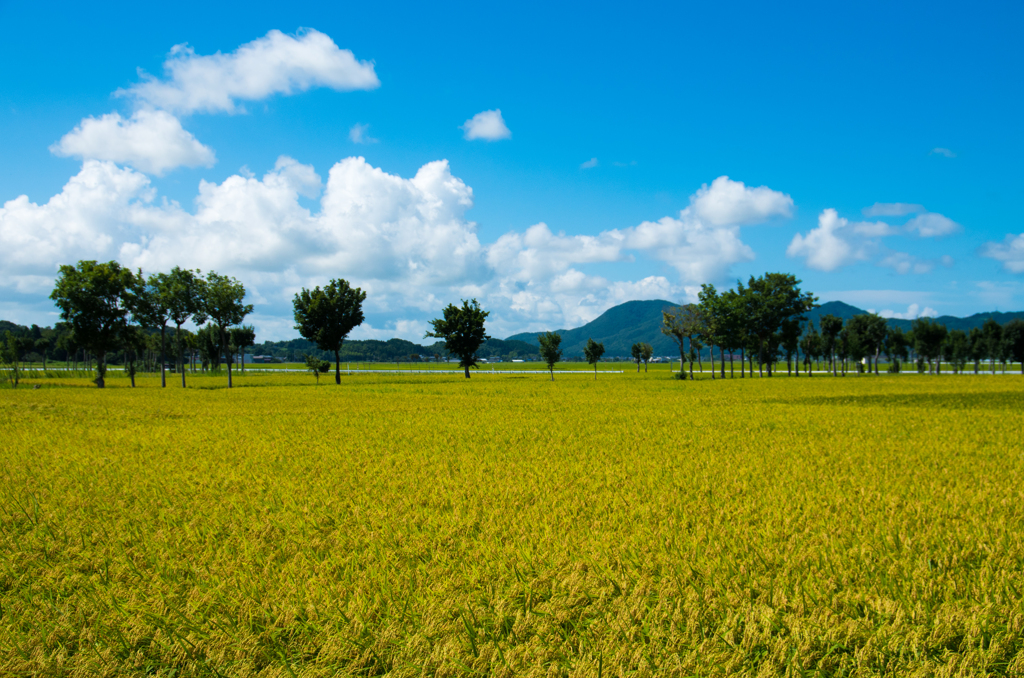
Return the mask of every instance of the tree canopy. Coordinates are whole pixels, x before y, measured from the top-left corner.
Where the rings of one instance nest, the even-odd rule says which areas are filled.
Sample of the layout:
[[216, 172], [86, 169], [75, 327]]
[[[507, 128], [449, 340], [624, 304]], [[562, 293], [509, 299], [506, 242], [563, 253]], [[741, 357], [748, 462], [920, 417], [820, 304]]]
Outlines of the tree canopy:
[[460, 358], [460, 366], [464, 368], [466, 378], [470, 378], [469, 368], [477, 365], [476, 354], [483, 342], [490, 338], [486, 333], [484, 324], [489, 312], [481, 309], [476, 299], [469, 301], [463, 300], [461, 307], [450, 303], [443, 311], [443, 317], [429, 321], [434, 331], [425, 333], [425, 337], [442, 339], [445, 343], [445, 351]]
[[362, 304], [367, 295], [359, 287], [352, 288], [348, 281], [343, 279], [332, 279], [324, 289], [317, 287], [311, 291], [304, 288], [293, 299], [295, 327], [303, 337], [315, 343], [321, 350], [333, 352], [335, 357], [335, 376], [336, 384], [340, 384], [340, 353], [344, 341], [352, 330], [364, 321]]

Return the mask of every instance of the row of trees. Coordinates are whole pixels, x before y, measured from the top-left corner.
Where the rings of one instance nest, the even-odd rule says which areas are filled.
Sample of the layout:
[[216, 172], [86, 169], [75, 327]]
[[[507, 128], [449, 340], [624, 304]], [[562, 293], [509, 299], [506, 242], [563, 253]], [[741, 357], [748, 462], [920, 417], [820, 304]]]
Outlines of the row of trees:
[[75, 266], [61, 265], [51, 298], [60, 310], [60, 317], [67, 325], [69, 343], [91, 353], [96, 359], [97, 387], [104, 388], [108, 354], [123, 350], [126, 369], [134, 387], [138, 357], [147, 347], [147, 330], [159, 331], [161, 386], [166, 386], [167, 329], [173, 325], [178, 370], [181, 374], [181, 384], [185, 387], [184, 350], [186, 346], [182, 326], [190, 321], [198, 325], [210, 323], [198, 333], [198, 339], [205, 337], [216, 344], [216, 355], [226, 357], [229, 388], [232, 384], [231, 357], [239, 350], [256, 342], [252, 327], [238, 327], [254, 307], [243, 303], [245, 292], [244, 286], [234, 278], [210, 271], [204, 278], [200, 272], [176, 267], [168, 273], [158, 273], [147, 276], [114, 262], [79, 261]]

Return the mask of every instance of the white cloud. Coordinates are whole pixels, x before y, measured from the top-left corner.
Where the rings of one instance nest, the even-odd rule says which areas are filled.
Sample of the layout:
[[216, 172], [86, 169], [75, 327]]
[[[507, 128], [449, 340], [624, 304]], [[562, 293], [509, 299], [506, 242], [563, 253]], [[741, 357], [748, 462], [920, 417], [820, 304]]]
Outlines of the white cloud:
[[163, 66], [166, 78], [162, 79], [143, 74], [144, 81], [115, 94], [130, 97], [145, 105], [186, 114], [199, 111], [235, 113], [238, 109], [237, 102], [260, 100], [275, 94], [290, 94], [321, 86], [341, 91], [374, 89], [380, 84], [371, 62], [357, 60], [351, 51], [341, 49], [326, 35], [310, 28], [293, 36], [274, 30], [228, 54], [198, 55], [185, 43], [172, 48]]
[[469, 140], [481, 139], [492, 141], [511, 138], [511, 133], [504, 120], [499, 109], [480, 112], [464, 123], [460, 128], [464, 130], [464, 139]]
[[875, 222], [857, 222], [850, 224], [854, 233], [867, 237], [885, 237], [899, 233], [899, 229], [892, 226], [884, 222], [879, 221]]
[[[410, 179], [386, 173], [356, 156], [334, 164], [325, 182], [312, 167], [283, 156], [261, 178], [248, 173], [235, 174], [218, 183], [201, 181], [193, 213], [158, 197], [147, 176], [107, 161], [87, 160], [59, 194], [40, 206], [22, 195], [0, 208], [0, 248], [24, 254], [0, 261], [0, 285], [10, 293], [41, 297], [51, 286], [57, 265], [83, 259], [116, 259], [129, 266], [151, 272], [178, 266], [223, 272], [242, 279], [257, 310], [252, 318], [263, 338], [290, 337], [290, 298], [299, 290], [342, 276], [367, 291], [368, 332], [419, 332], [425, 319], [449, 302], [476, 296], [490, 311], [495, 337], [534, 327], [572, 327], [588, 321], [619, 302], [644, 298], [691, 299], [702, 282], [723, 280], [733, 263], [753, 259], [753, 251], [739, 238], [739, 225], [715, 225], [702, 220], [688, 207], [677, 216], [588, 236], [555, 233], [543, 222], [482, 245], [466, 212], [473, 204], [473, 191], [451, 172], [446, 160], [427, 163]], [[607, 262], [628, 261], [641, 256], [669, 263], [679, 271], [678, 281], [654, 274], [638, 280], [610, 280], [587, 269]], [[318, 206], [309, 209], [299, 198], [318, 199]], [[733, 211], [738, 219], [747, 218], [744, 211]]]
[[931, 150], [930, 155], [939, 155], [943, 156], [947, 158], [952, 158], [956, 157], [956, 153], [947, 148], [940, 147], [936, 147]]
[[352, 142], [358, 144], [368, 144], [377, 143], [379, 140], [368, 135], [369, 124], [364, 124], [356, 123], [350, 128], [349, 137]]
[[863, 208], [862, 212], [866, 217], [889, 216], [905, 216], [911, 214], [924, 212], [926, 211], [923, 205], [906, 203], [879, 203], [877, 202], [870, 207]]
[[910, 273], [921, 274], [927, 273], [933, 270], [935, 262], [926, 260], [922, 260], [910, 254], [901, 252], [893, 252], [881, 259], [877, 265], [892, 268], [901, 275]]
[[706, 183], [691, 197], [690, 208], [696, 217], [715, 226], [727, 225], [731, 226], [758, 223], [777, 216], [786, 217], [792, 216], [793, 201], [790, 196], [763, 186], [755, 188], [748, 188], [741, 182], [731, 180], [726, 176], [720, 176], [712, 182], [710, 188]]
[[183, 129], [179, 120], [165, 111], [145, 109], [136, 112], [127, 120], [115, 112], [96, 118], [88, 117], [49, 149], [57, 155], [109, 161], [130, 165], [144, 172], [159, 175], [177, 167], [213, 166], [215, 159], [214, 151], [196, 140], [192, 134]]
[[937, 311], [927, 306], [922, 310], [917, 303], [913, 303], [908, 306], [906, 313], [900, 313], [887, 309], [880, 311], [878, 315], [884, 318], [890, 318], [912, 320], [921, 317], [938, 317]]
[[839, 217], [836, 210], [830, 208], [823, 211], [819, 216], [818, 227], [808, 232], [806, 236], [796, 234], [785, 252], [790, 257], [805, 257], [808, 266], [821, 271], [832, 271], [842, 266], [864, 258], [864, 254], [840, 235], [849, 224], [847, 219]]
[[988, 242], [982, 247], [980, 252], [981, 256], [987, 257], [1002, 262], [1004, 269], [1011, 273], [1024, 273], [1024, 232], [1015, 236], [1011, 234], [1007, 235], [1002, 243]]
[[928, 212], [930, 213], [921, 214], [913, 218], [906, 223], [904, 227], [908, 232], [912, 232], [916, 231], [920, 237], [939, 237], [956, 233], [962, 230], [962, 226], [956, 222], [941, 214]]
[[597, 158], [595, 156], [589, 160], [584, 162], [580, 165], [580, 169], [590, 169], [598, 166], [599, 163]]

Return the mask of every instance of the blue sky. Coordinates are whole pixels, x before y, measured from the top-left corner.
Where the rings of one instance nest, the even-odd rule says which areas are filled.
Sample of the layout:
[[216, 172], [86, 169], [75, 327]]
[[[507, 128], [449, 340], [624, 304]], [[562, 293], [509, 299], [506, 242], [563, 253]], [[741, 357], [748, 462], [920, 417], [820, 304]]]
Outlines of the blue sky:
[[[683, 5], [447, 5], [292, 4], [36, 5], [0, 1], [0, 21], [10, 29], [0, 47], [0, 248], [0, 318], [52, 325], [56, 312], [46, 298], [57, 266], [84, 258], [115, 259], [150, 272], [178, 265], [229, 272], [245, 282], [257, 309], [252, 318], [262, 339], [291, 337], [290, 299], [296, 290], [342, 276], [368, 289], [367, 322], [352, 336], [418, 339], [444, 304], [474, 295], [492, 312], [491, 334], [577, 326], [618, 302], [638, 298], [690, 299], [702, 281], [723, 285], [770, 270], [794, 272], [818, 296], [904, 316], [1024, 309], [1024, 136], [1021, 132], [1024, 49], [1015, 35], [1024, 17], [1021, 3], [963, 5], [867, 3], [852, 7], [750, 3]], [[475, 139], [467, 122], [484, 113]]]

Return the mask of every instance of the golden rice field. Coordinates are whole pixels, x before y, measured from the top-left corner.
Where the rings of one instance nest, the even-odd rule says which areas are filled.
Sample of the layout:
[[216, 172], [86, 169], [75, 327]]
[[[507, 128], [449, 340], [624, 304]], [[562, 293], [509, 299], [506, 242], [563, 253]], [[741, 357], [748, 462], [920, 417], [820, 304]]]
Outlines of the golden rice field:
[[492, 376], [362, 375], [316, 385], [308, 374], [247, 375], [228, 391], [220, 378], [194, 377], [190, 389], [159, 389], [147, 375], [133, 391], [121, 376], [103, 391], [85, 387], [87, 380], [40, 379], [41, 389], [0, 390], [0, 675], [7, 676], [947, 676], [1024, 675], [1024, 377], [830, 377], [675, 381], [661, 370], [649, 374]]

